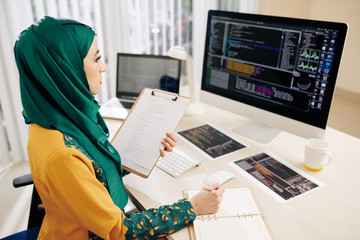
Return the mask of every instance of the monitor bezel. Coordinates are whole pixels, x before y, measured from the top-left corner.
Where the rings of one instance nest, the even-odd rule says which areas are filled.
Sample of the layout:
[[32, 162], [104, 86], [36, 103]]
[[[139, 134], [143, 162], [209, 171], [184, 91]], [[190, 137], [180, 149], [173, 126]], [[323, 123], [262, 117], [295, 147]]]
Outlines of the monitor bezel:
[[[326, 127], [332, 100], [335, 88], [335, 84], [339, 69], [341, 56], [345, 44], [345, 40], [348, 26], [344, 23], [333, 22], [314, 20], [283, 17], [264, 15], [222, 11], [214, 10], [210, 10], [208, 15], [204, 51], [204, 57], [202, 73], [201, 90], [201, 100], [220, 107], [229, 111], [235, 112], [239, 114], [264, 124], [268, 124], [287, 131], [292, 131], [293, 127], [285, 127], [283, 122], [289, 123], [291, 125], [298, 124], [302, 128], [309, 127], [313, 133], [314, 134], [305, 134], [298, 133], [298, 135], [302, 135], [307, 137], [311, 136], [320, 137], [324, 135], [324, 131]], [[281, 113], [266, 109], [244, 102], [238, 102], [240, 100], [226, 97], [226, 92], [222, 92], [219, 88], [215, 88], [206, 84], [208, 48], [210, 43], [210, 33], [211, 21], [214, 16], [219, 18], [224, 17], [224, 19], [229, 18], [235, 19], [236, 18], [245, 19], [251, 21], [251, 22], [256, 21], [260, 24], [265, 21], [270, 21], [274, 24], [280, 24], [289, 26], [304, 25], [313, 28], [319, 28], [334, 29], [338, 31], [338, 47], [335, 52], [333, 63], [332, 74], [332, 85], [327, 93], [329, 100], [321, 120], [321, 124], [310, 123], [297, 118], [292, 118]], [[258, 113], [271, 119], [271, 121], [278, 121], [278, 117], [285, 118], [279, 123], [271, 123], [263, 118], [259, 118]], [[235, 104], [243, 104], [244, 109], [240, 112], [234, 109]]]

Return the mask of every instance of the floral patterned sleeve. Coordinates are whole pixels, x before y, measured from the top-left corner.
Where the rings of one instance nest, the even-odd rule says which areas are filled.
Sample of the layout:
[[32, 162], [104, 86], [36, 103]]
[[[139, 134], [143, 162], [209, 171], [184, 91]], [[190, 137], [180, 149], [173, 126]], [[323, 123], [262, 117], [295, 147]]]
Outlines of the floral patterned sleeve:
[[166, 205], [159, 207], [161, 208], [153, 209], [154, 208], [138, 213], [128, 213], [124, 215], [128, 218], [124, 219], [124, 225], [129, 229], [126, 233], [126, 239], [156, 239], [164, 237], [177, 231], [185, 227], [191, 222], [195, 220], [196, 216], [195, 212], [190, 202], [183, 199], [171, 205]]
[[[196, 216], [195, 212], [190, 202], [186, 200], [180, 200], [172, 205], [165, 205], [155, 209], [151, 209], [137, 213], [125, 213], [124, 225], [129, 229], [126, 233], [126, 239], [159, 239], [171, 234], [185, 227], [191, 222], [195, 220]], [[90, 155], [70, 136], [63, 133], [65, 144], [69, 147], [76, 149], [87, 156], [93, 165], [96, 177], [104, 186], [108, 190], [107, 182], [102, 169], [98, 163], [92, 159]], [[101, 239], [93, 233], [89, 231], [89, 239]], [[123, 176], [128, 175], [130, 172], [123, 170]]]

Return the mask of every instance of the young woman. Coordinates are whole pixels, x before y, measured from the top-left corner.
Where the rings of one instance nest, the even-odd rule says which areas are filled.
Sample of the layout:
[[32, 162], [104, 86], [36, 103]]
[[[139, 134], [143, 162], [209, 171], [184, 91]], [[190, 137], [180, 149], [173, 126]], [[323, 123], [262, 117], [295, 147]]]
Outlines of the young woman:
[[[22, 32], [14, 46], [15, 57], [20, 77], [20, 86], [24, 118], [29, 127], [28, 153], [33, 180], [41, 198], [46, 212], [39, 235], [39, 239], [157, 239], [177, 231], [186, 226], [200, 214], [215, 213], [220, 205], [223, 190], [213, 185], [213, 191], [202, 191], [190, 200], [182, 199], [173, 204], [137, 213], [123, 213], [128, 200], [122, 179], [124, 172], [121, 166], [121, 159], [118, 153], [108, 141], [109, 132], [103, 119], [98, 111], [99, 106], [92, 96], [98, 94], [101, 84], [101, 74], [107, 70], [100, 58], [95, 32], [89, 27], [76, 21], [44, 17], [42, 20]], [[161, 157], [176, 145], [176, 137], [168, 132], [162, 143], [165, 148], [160, 150]]]

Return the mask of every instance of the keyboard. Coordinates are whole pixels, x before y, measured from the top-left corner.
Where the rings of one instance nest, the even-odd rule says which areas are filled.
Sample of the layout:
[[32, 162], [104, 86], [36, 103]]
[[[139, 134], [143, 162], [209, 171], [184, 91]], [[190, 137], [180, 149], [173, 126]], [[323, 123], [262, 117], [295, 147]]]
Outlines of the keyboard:
[[120, 102], [123, 106], [124, 108], [131, 109], [135, 102], [123, 101], [120, 100]]
[[177, 177], [181, 175], [191, 169], [200, 164], [200, 161], [197, 160], [174, 148], [173, 152], [167, 152], [165, 153], [165, 157], [160, 157], [156, 165], [158, 167], [170, 175], [174, 177]]

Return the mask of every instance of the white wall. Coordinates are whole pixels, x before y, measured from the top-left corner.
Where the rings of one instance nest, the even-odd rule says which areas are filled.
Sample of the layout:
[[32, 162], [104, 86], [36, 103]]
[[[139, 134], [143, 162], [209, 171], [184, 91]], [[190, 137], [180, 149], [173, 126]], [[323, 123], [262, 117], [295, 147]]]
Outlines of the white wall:
[[259, 0], [259, 9], [258, 13], [262, 14], [284, 16], [289, 17], [306, 18], [320, 20], [340, 22], [344, 22], [348, 24], [349, 28], [346, 43], [343, 54], [337, 80], [336, 87], [356, 94], [360, 94], [360, 78], [356, 71], [360, 66], [359, 58], [360, 54], [360, 1], [358, 0]]

